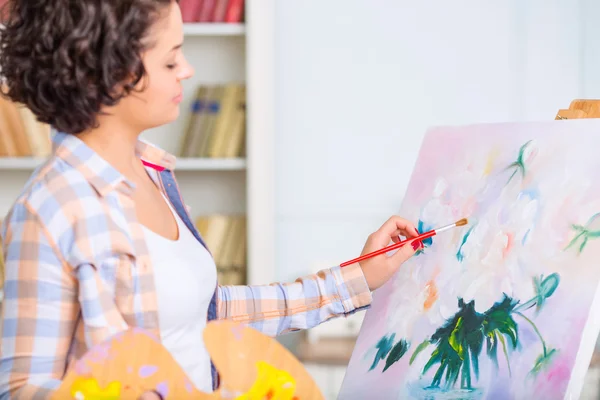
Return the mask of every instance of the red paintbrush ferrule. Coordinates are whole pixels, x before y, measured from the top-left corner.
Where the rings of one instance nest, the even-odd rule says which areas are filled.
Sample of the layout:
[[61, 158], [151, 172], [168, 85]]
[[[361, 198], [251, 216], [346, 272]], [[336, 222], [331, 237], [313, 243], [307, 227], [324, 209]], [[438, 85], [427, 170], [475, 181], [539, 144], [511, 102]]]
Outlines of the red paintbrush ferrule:
[[422, 234], [410, 239], [407, 239], [389, 246], [385, 247], [381, 249], [361, 256], [343, 263], [339, 266], [344, 267], [351, 264], [386, 253], [390, 251], [395, 250], [409, 243], [416, 241], [421, 241], [428, 238], [435, 236], [437, 234], [436, 230], [432, 230]]

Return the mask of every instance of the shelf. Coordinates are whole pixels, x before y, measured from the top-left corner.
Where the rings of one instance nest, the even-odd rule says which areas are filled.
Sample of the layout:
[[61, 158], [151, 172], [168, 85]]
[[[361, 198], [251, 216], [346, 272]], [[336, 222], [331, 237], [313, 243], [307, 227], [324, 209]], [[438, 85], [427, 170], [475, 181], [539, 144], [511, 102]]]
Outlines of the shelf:
[[[184, 23], [184, 35], [189, 36], [238, 36], [245, 35], [246, 31], [245, 23]], [[0, 24], [0, 28], [2, 28], [4, 24]]]
[[241, 158], [220, 159], [202, 158], [177, 158], [175, 171], [216, 171], [223, 170], [221, 171], [234, 170], [244, 170], [246, 167], [246, 160]]
[[186, 23], [184, 26], [184, 34], [187, 36], [240, 36], [246, 33], [245, 24], [231, 23]]
[[45, 158], [21, 157], [0, 157], [0, 170], [32, 170], [34, 169], [45, 161]]
[[[200, 158], [178, 158], [176, 162], [176, 171], [227, 171], [244, 170], [246, 167], [246, 160], [241, 158], [222, 159]], [[0, 157], [0, 170], [33, 170], [46, 159], [27, 157]]]

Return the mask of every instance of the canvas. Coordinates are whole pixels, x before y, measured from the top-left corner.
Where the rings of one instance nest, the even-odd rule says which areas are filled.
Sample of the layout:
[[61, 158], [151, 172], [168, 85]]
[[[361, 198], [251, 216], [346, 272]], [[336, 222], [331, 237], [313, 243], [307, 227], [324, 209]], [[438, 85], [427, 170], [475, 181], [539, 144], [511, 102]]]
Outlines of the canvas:
[[493, 124], [431, 129], [425, 136], [399, 215], [416, 222], [421, 232], [452, 223], [464, 217], [469, 219], [469, 225], [444, 232], [426, 241], [424, 249], [403, 265], [396, 275], [375, 293], [372, 307], [367, 312], [338, 399], [549, 399], [578, 398], [599, 331], [600, 305], [597, 296], [600, 276], [600, 120], [583, 120]]

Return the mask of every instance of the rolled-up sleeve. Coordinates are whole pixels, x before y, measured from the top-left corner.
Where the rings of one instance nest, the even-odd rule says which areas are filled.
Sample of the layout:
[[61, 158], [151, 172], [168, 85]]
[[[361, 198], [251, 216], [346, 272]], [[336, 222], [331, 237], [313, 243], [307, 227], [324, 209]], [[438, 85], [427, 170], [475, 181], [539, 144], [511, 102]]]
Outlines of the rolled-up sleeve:
[[320, 271], [316, 274], [302, 277], [291, 283], [276, 283], [258, 286], [219, 286], [218, 291], [218, 319], [228, 319], [245, 323], [267, 335], [273, 336], [292, 331], [314, 327], [332, 318], [349, 315], [357, 311], [368, 308], [372, 301], [372, 296], [361, 268], [357, 263], [342, 268], [338, 266]]

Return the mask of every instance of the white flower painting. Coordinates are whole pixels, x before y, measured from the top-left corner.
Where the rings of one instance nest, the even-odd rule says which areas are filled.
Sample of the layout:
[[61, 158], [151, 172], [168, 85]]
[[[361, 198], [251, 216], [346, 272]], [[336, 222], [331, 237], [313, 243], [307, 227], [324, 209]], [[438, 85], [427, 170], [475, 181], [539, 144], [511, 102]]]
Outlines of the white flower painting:
[[418, 223], [418, 229], [424, 232], [468, 217], [469, 223], [424, 241], [424, 249], [407, 262], [390, 281], [375, 293], [373, 306], [367, 313], [342, 388], [339, 399], [490, 399], [527, 398], [561, 399], [578, 396], [583, 380], [581, 365], [587, 368], [600, 325], [589, 318], [592, 308], [600, 277], [597, 261], [600, 256], [600, 159], [596, 154], [600, 146], [600, 122], [594, 120], [515, 124], [495, 124], [433, 129], [426, 136], [399, 214]]

